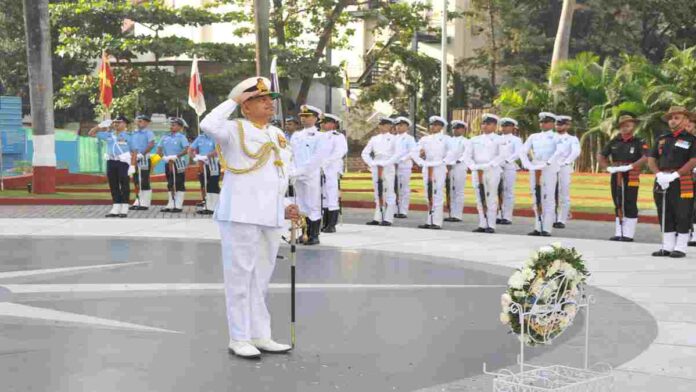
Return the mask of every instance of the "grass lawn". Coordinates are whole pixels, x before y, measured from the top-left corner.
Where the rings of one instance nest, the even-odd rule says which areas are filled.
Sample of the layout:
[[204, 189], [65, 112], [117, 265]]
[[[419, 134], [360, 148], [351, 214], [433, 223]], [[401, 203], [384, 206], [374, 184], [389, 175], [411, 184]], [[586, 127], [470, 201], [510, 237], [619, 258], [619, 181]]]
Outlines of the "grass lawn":
[[[613, 207], [610, 195], [608, 174], [595, 174], [575, 173], [572, 178], [571, 194], [572, 206], [573, 211], [613, 213]], [[7, 190], [0, 193], [0, 198], [65, 199], [110, 199], [107, 184], [60, 186], [61, 193], [49, 195], [42, 195], [30, 194], [23, 190]], [[374, 199], [371, 192], [372, 186], [369, 173], [348, 173], [341, 184], [343, 200], [356, 201], [370, 201]], [[519, 172], [515, 188], [516, 198], [516, 208], [526, 208], [531, 207], [532, 200], [529, 188], [528, 172]], [[642, 174], [639, 194], [639, 208], [645, 210], [654, 209], [652, 194], [653, 175]], [[420, 174], [414, 174], [411, 182], [412, 196], [412, 202], [418, 204], [425, 204], [425, 198], [422, 181]], [[199, 195], [199, 182], [189, 180], [186, 184], [188, 196]], [[471, 206], [473, 191], [471, 187], [471, 179], [470, 174], [467, 179], [467, 191], [465, 197], [465, 205]], [[153, 200], [167, 200], [167, 194], [163, 192], [153, 192]], [[166, 184], [162, 182], [153, 182], [153, 189], [166, 190]], [[98, 192], [70, 192], [70, 190], [92, 190], [102, 190]]]

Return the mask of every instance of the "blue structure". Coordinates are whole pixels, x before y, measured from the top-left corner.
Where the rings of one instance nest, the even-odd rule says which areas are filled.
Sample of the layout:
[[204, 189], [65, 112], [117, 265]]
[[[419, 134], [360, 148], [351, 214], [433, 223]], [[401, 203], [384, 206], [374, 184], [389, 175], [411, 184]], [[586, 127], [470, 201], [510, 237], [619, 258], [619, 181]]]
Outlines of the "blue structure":
[[20, 97], [8, 96], [0, 96], [0, 138], [2, 143], [2, 147], [3, 169], [3, 173], [10, 173], [15, 166], [15, 161], [26, 161], [27, 153], [26, 133], [22, 128], [22, 103]]

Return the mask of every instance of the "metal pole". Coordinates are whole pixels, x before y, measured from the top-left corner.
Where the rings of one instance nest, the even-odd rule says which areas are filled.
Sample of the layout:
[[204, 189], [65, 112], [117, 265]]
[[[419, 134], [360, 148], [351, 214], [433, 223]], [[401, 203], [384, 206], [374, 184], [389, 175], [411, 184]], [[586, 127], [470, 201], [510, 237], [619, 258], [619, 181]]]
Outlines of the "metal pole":
[[443, 0], [443, 5], [441, 27], [441, 98], [440, 113], [441, 117], [447, 119], [447, 18], [448, 0]]
[[4, 191], [4, 168], [3, 151], [2, 134], [2, 130], [0, 130], [0, 191]]
[[270, 68], [269, 17], [269, 12], [270, 4], [269, 0], [254, 0], [254, 12], [256, 36], [256, 71], [259, 76], [269, 74]]

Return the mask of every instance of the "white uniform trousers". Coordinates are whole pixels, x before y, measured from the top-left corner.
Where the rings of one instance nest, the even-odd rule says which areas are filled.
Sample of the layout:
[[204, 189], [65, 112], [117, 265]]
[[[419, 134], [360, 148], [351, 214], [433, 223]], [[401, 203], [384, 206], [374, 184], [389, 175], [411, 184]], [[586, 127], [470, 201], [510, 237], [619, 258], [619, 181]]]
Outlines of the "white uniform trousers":
[[317, 174], [310, 177], [299, 179], [295, 182], [294, 187], [296, 194], [296, 201], [301, 213], [308, 217], [312, 221], [320, 220], [322, 216], [321, 206], [322, 200], [321, 177]]
[[322, 189], [322, 206], [330, 211], [339, 211], [339, 173], [334, 171], [325, 172], [324, 183]]
[[278, 251], [282, 228], [271, 227], [226, 221], [217, 221], [221, 239], [226, 307], [230, 340], [247, 341], [251, 339], [271, 339], [271, 323], [270, 316], [265, 299], [268, 287], [274, 268]]
[[571, 165], [561, 166], [559, 173], [558, 174], [558, 214], [556, 218], [556, 222], [566, 223], [570, 215], [570, 194], [571, 176], [573, 172], [573, 168]]
[[498, 197], [497, 193], [502, 171], [501, 167], [492, 167], [483, 171], [484, 190], [486, 201], [486, 208], [484, 209], [481, 198], [481, 193], [479, 187], [479, 170], [472, 171], [472, 183], [475, 194], [480, 228], [490, 228], [495, 229], [498, 206]]
[[536, 204], [537, 203], [535, 190], [536, 180], [535, 171], [530, 171], [530, 183], [532, 206], [535, 216], [535, 230], [551, 233], [553, 224], [555, 219], [555, 191], [557, 179], [557, 174], [558, 168], [554, 166], [547, 166], [541, 170], [541, 185], [542, 211], [543, 231], [539, 219]]
[[383, 199], [386, 206], [382, 206], [382, 210], [380, 210], [379, 194], [378, 189], [378, 167], [376, 166], [372, 168], [372, 177], [375, 202], [374, 220], [379, 222], [384, 221], [389, 222], [393, 222], [393, 218], [395, 211], [396, 198], [394, 189], [395, 172], [394, 165], [387, 165], [389, 166], [384, 166], [382, 175], [383, 177]]
[[408, 215], [410, 203], [410, 183], [412, 172], [412, 164], [400, 163], [398, 168], [396, 172], [398, 189], [398, 209], [397, 213]]
[[515, 200], [515, 194], [514, 190], [517, 176], [517, 168], [516, 164], [512, 163], [503, 166], [501, 178], [502, 190], [502, 205], [500, 209], [500, 218], [511, 221], [513, 216]]
[[[446, 165], [441, 165], [433, 168], [433, 197], [432, 195], [433, 202], [430, 210], [426, 216], [426, 224], [442, 226], [443, 222], [444, 193], [446, 176]], [[422, 173], [423, 173], [424, 187], [424, 195], [426, 198], [426, 203], [428, 196], [427, 192], [428, 176], [428, 168], [424, 166]]]
[[463, 162], [452, 166], [449, 172], [450, 180], [450, 209], [451, 207], [450, 215], [455, 218], [462, 219], [463, 215], [467, 169], [466, 165]]

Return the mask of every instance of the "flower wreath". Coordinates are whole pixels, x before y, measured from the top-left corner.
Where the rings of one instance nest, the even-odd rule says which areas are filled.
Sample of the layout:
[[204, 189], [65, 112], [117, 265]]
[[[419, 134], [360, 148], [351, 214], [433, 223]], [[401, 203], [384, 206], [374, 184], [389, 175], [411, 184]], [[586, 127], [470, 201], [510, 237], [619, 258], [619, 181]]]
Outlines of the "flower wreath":
[[[578, 302], [582, 298], [586, 279], [589, 275], [581, 255], [573, 248], [562, 247], [560, 243], [542, 247], [527, 260], [522, 268], [515, 271], [509, 279], [507, 291], [501, 296], [502, 313], [500, 315], [500, 322], [511, 327], [511, 333], [515, 334], [528, 345], [547, 344], [560, 335], [573, 322], [578, 310]], [[521, 333], [522, 319], [524, 323], [524, 334]]]

